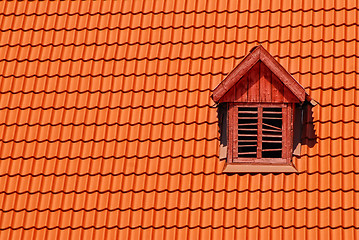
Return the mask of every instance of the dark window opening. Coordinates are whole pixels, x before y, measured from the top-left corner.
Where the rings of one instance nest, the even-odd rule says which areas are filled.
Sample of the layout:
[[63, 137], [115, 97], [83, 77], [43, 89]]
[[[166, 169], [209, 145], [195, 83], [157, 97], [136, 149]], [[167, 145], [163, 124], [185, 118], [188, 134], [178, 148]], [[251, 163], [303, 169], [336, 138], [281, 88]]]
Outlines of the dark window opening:
[[282, 112], [282, 108], [276, 107], [238, 107], [238, 158], [282, 158]]

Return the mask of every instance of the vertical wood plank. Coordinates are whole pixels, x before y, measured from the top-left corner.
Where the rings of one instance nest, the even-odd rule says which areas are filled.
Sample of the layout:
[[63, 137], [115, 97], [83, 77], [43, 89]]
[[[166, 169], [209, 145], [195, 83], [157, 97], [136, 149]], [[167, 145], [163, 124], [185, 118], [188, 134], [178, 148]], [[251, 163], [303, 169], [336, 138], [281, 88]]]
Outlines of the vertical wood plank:
[[271, 102], [272, 100], [272, 88], [271, 77], [272, 73], [266, 65], [262, 62], [260, 64], [260, 101], [263, 102]]
[[288, 107], [283, 107], [282, 110], [282, 158], [284, 159], [288, 159], [288, 153], [287, 155], [288, 150], [288, 146], [287, 142], [288, 136], [288, 125], [289, 127], [288, 120], [289, 122], [288, 115]]
[[247, 96], [248, 78], [248, 73], [246, 73], [239, 81], [235, 86], [235, 94], [234, 101], [237, 102], [247, 102], [248, 100]]
[[282, 122], [283, 127], [282, 134], [283, 134], [282, 147], [282, 156], [285, 160], [286, 158], [286, 163], [290, 163], [292, 157], [292, 153], [293, 145], [292, 147], [293, 132], [293, 108], [294, 104], [292, 103], [291, 103], [287, 105], [289, 106], [283, 108], [283, 124]]
[[257, 159], [261, 159], [262, 157], [262, 137], [263, 133], [262, 132], [263, 114], [263, 108], [264, 107], [260, 106], [258, 108], [258, 117], [257, 124], [258, 122], [257, 129]]
[[[227, 133], [229, 137], [228, 142], [228, 157], [227, 162], [229, 163], [233, 163], [233, 158], [234, 156], [238, 156], [238, 148], [236, 152], [235, 149], [238, 145], [238, 139], [237, 135], [239, 134], [235, 134], [236, 129], [234, 128], [238, 128], [238, 124], [236, 124], [237, 121], [235, 117], [235, 108], [234, 104], [229, 104], [228, 113], [228, 131]], [[237, 141], [235, 141], [235, 138], [237, 138]]]
[[283, 102], [283, 98], [284, 86], [282, 82], [278, 79], [276, 75], [272, 73], [272, 102], [282, 103]]
[[300, 102], [298, 98], [290, 91], [290, 89], [285, 86], [284, 89], [284, 97], [283, 101], [285, 102], [292, 103]]
[[237, 105], [233, 105], [233, 111], [232, 109], [233, 116], [232, 114], [233, 124], [233, 135], [234, 135], [232, 139], [233, 139], [233, 145], [234, 143], [233, 152], [233, 158], [238, 158], [238, 107]]
[[292, 158], [293, 146], [292, 142], [293, 136], [293, 126], [294, 110], [293, 112], [294, 107], [294, 103], [290, 103], [289, 105], [288, 103], [288, 131], [287, 136], [288, 134], [286, 145], [288, 146], [287, 149], [287, 163], [289, 164]]
[[248, 74], [248, 102], [259, 102], [260, 96], [259, 98], [260, 93], [259, 78], [259, 74], [260, 62], [257, 62], [251, 69]]

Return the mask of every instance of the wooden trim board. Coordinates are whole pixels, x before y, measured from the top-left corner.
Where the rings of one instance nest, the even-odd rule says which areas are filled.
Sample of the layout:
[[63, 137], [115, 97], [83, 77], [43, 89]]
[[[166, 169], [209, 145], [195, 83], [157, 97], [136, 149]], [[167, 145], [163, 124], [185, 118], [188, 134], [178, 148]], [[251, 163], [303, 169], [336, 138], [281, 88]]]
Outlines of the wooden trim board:
[[212, 95], [212, 99], [216, 102], [218, 102], [235, 84], [239, 79], [243, 76], [259, 61], [260, 55], [260, 48], [256, 47], [258, 48], [255, 49], [242, 60], [225, 78], [214, 90], [213, 94]]
[[257, 164], [259, 165], [251, 164], [226, 164], [223, 169], [223, 173], [296, 173], [299, 171], [295, 168], [294, 164], [286, 165], [263, 165]]
[[223, 96], [253, 67], [258, 61], [262, 61], [269, 69], [273, 74], [275, 74], [282, 83], [302, 102], [304, 102], [307, 95], [304, 88], [284, 69], [284, 67], [279, 64], [267, 50], [265, 50], [263, 46], [259, 45], [252, 50], [224, 79], [214, 90], [212, 96], [212, 98], [217, 104]]

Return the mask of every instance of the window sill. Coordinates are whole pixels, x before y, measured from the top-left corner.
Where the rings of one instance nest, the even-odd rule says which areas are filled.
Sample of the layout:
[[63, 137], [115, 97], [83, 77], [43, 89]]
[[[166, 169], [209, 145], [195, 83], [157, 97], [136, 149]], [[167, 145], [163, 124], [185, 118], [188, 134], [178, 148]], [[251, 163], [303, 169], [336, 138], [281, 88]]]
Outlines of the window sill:
[[270, 165], [265, 165], [245, 164], [226, 164], [223, 170], [223, 173], [294, 173], [298, 172], [294, 165], [293, 164], [287, 165], [274, 165], [276, 164]]

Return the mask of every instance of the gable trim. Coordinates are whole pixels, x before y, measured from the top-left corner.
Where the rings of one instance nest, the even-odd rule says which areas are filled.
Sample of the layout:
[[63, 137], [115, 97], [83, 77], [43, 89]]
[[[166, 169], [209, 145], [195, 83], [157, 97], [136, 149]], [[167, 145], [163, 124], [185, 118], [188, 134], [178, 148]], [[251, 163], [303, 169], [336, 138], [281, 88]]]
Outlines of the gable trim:
[[212, 96], [212, 98], [217, 104], [221, 98], [244, 76], [258, 61], [262, 61], [270, 70], [274, 74], [280, 79], [283, 83], [301, 102], [305, 102], [306, 94], [305, 90], [268, 52], [260, 45], [251, 50], [251, 51], [226, 77], [214, 90]]

